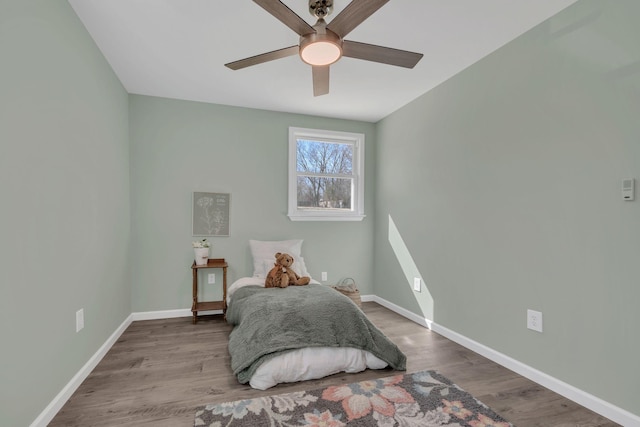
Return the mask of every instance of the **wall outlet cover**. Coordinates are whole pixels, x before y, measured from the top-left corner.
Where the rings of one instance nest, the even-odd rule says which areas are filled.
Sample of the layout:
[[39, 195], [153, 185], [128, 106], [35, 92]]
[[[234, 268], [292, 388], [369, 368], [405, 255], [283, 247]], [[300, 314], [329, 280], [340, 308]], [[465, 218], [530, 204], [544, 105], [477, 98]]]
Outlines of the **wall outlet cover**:
[[539, 332], [543, 333], [543, 320], [542, 313], [538, 311], [527, 309], [527, 328]]

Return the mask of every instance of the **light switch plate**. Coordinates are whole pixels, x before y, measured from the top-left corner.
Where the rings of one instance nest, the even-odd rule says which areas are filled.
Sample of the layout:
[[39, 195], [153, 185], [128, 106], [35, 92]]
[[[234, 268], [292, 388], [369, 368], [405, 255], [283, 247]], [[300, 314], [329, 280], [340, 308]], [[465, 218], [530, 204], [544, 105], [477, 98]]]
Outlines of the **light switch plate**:
[[623, 200], [628, 201], [633, 201], [635, 197], [634, 198], [635, 179], [631, 178], [629, 179], [624, 179], [622, 182], [622, 196]]
[[84, 311], [85, 310], [81, 309], [76, 312], [76, 332], [78, 332], [84, 328]]

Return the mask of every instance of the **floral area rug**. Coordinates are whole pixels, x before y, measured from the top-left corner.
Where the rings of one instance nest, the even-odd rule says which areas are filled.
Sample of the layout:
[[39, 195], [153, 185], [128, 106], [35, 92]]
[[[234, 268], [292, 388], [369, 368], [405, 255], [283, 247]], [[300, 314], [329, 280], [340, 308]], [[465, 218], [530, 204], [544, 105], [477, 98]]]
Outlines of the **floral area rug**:
[[199, 408], [196, 413], [194, 426], [221, 426], [272, 427], [312, 426], [322, 427], [361, 426], [408, 427], [412, 426], [429, 427], [434, 426], [469, 427], [514, 427], [481, 402], [435, 371], [423, 371], [411, 374], [400, 375], [319, 389], [270, 396], [211, 405]]

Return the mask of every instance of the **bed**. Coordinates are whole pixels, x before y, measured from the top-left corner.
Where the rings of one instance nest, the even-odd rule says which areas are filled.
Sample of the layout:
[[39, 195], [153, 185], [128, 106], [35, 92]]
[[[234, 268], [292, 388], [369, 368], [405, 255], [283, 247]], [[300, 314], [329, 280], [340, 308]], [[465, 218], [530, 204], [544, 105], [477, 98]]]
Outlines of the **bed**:
[[265, 242], [251, 240], [250, 244], [254, 263], [254, 276], [237, 279], [228, 289], [226, 320], [234, 326], [229, 338], [229, 352], [231, 356], [231, 367], [239, 382], [257, 389], [265, 390], [280, 383], [301, 381], [320, 378], [340, 372], [359, 372], [367, 368], [406, 370], [406, 357], [364, 314], [351, 299], [328, 286], [323, 285], [314, 280], [308, 285], [283, 288], [264, 288], [264, 277], [273, 264], [273, 257], [276, 252], [288, 252], [294, 257], [294, 268], [300, 276], [309, 275], [301, 255], [302, 240]]

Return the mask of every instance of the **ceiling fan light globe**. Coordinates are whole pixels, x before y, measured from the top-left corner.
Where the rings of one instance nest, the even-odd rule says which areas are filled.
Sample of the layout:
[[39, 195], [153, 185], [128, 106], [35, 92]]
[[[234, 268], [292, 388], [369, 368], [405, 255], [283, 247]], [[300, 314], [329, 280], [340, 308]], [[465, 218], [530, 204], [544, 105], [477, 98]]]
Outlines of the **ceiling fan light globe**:
[[335, 63], [342, 55], [342, 49], [336, 44], [329, 41], [317, 41], [300, 47], [300, 55], [303, 61], [310, 65], [319, 66], [329, 65]]

